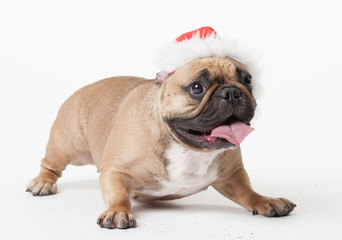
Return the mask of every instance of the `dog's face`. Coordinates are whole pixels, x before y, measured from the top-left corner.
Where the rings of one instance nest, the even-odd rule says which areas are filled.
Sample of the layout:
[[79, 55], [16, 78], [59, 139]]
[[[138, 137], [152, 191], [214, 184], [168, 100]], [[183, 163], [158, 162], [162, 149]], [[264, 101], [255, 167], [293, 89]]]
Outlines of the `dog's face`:
[[213, 57], [207, 58], [197, 59], [184, 65], [175, 71], [162, 85], [161, 94], [162, 116], [171, 135], [179, 142], [189, 148], [197, 150], [213, 150], [235, 148], [242, 140], [246, 134], [240, 132], [249, 131], [248, 126], [255, 113], [256, 103], [252, 93], [251, 76], [243, 65], [229, 58], [219, 58]]

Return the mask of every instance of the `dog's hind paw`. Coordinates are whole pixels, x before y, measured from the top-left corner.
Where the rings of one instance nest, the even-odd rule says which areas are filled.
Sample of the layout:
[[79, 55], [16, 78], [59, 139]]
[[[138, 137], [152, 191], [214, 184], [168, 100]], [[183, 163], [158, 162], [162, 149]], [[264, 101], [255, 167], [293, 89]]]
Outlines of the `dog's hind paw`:
[[49, 195], [56, 194], [57, 190], [57, 186], [56, 183], [50, 182], [52, 181], [42, 179], [39, 177], [32, 179], [31, 181], [27, 186], [26, 192], [31, 192], [33, 196], [45, 196]]

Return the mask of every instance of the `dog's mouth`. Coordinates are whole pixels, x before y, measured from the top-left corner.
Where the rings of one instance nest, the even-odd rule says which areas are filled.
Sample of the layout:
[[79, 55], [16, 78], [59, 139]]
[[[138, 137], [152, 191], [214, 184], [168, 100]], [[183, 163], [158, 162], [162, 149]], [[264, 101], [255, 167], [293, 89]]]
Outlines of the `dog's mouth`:
[[192, 146], [199, 148], [203, 148], [212, 150], [221, 149], [225, 149], [234, 148], [240, 145], [240, 144], [251, 131], [255, 130], [247, 124], [240, 121], [235, 120], [233, 121], [229, 121], [203, 131], [204, 130], [195, 130], [191, 128], [186, 127], [187, 124], [181, 123], [181, 121], [172, 121], [170, 125], [173, 131], [181, 141]]

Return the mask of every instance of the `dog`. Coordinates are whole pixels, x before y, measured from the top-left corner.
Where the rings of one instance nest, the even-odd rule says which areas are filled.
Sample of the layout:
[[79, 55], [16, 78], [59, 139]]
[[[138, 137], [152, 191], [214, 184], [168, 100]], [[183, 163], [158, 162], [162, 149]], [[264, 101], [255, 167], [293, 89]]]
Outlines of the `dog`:
[[76, 165], [95, 164], [100, 174], [99, 180], [106, 209], [98, 218], [97, 225], [106, 228], [132, 228], [136, 226], [136, 220], [131, 211], [131, 198], [139, 198], [149, 200], [170, 200], [185, 197], [207, 189], [210, 185], [226, 197], [254, 213], [270, 217], [288, 215], [297, 205], [284, 198], [271, 198], [260, 195], [252, 189], [249, 178], [242, 162], [240, 143], [253, 129], [249, 126], [257, 105], [253, 95], [252, 78], [245, 65], [231, 57], [205, 57], [194, 59], [179, 67], [173, 73], [165, 72], [159, 73], [155, 80], [133, 77], [115, 77], [102, 80], [82, 88], [73, 94], [61, 107], [52, 128], [39, 175], [28, 184], [27, 190], [35, 196], [46, 196], [57, 192], [56, 182], [68, 164]]

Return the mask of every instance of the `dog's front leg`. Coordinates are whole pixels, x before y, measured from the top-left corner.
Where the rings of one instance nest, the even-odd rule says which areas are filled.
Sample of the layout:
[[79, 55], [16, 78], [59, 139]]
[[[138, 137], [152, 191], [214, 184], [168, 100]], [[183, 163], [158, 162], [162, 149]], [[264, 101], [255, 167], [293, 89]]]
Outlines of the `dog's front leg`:
[[102, 194], [107, 210], [100, 215], [97, 222], [101, 227], [110, 228], [118, 228], [122, 229], [124, 228], [135, 227], [136, 223], [135, 219], [130, 210], [131, 206], [129, 196], [130, 191], [129, 187], [131, 179], [131, 177], [125, 174], [117, 172], [113, 170], [105, 170], [100, 172], [100, 183]]
[[213, 183], [213, 187], [226, 197], [230, 199], [251, 211], [254, 215], [258, 214], [263, 215], [269, 217], [279, 216], [283, 216], [293, 211], [293, 210], [296, 205], [290, 201], [284, 198], [271, 198], [263, 196], [257, 193], [252, 189], [248, 175], [245, 169], [241, 165], [232, 175], [227, 178], [224, 178], [214, 184]]

